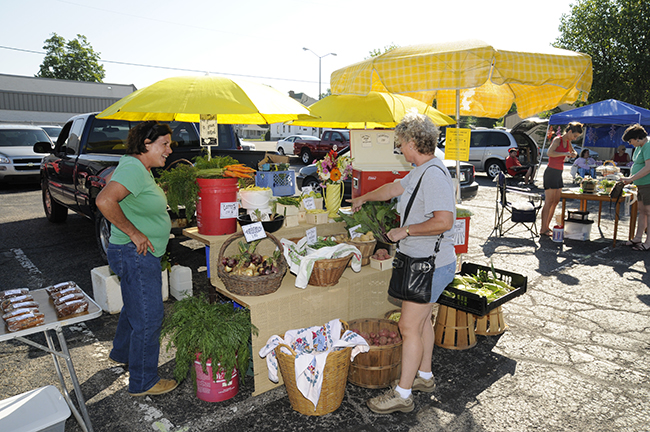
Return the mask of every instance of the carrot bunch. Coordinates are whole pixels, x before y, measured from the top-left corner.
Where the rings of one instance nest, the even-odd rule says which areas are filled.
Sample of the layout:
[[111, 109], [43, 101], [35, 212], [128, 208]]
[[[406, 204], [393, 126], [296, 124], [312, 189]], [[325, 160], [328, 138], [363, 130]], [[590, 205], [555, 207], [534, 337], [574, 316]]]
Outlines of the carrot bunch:
[[252, 174], [256, 172], [255, 170], [243, 164], [235, 164], [229, 165], [224, 167], [223, 175], [227, 177], [240, 178], [249, 178], [249, 179], [253, 178]]

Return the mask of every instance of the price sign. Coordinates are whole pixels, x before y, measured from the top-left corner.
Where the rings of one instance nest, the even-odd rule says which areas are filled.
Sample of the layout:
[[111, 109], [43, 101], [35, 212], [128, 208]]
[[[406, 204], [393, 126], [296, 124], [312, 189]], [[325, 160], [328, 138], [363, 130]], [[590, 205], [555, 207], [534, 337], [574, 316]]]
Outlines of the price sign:
[[242, 226], [242, 231], [247, 242], [249, 243], [253, 241], [262, 239], [267, 237], [264, 229], [261, 222], [257, 222]]
[[361, 224], [359, 224], [349, 229], [350, 237], [353, 239], [362, 235], [363, 234], [357, 231], [361, 226]]
[[224, 219], [237, 218], [238, 214], [238, 202], [222, 202], [220, 212], [220, 219]]
[[316, 227], [311, 228], [306, 230], [307, 244], [313, 244], [317, 242], [317, 231]]
[[201, 145], [203, 146], [218, 145], [218, 129], [217, 116], [212, 114], [200, 114], [200, 127]]
[[314, 189], [310, 186], [304, 186], [302, 189], [302, 195], [306, 195], [312, 192], [313, 190]]
[[303, 203], [306, 210], [314, 210], [316, 209], [314, 197], [309, 197], [304, 199], [303, 198]]
[[453, 128], [447, 128], [446, 134], [445, 153], [445, 159], [452, 160], [465, 161], [469, 161], [469, 153], [471, 130], [463, 128], [459, 129]]

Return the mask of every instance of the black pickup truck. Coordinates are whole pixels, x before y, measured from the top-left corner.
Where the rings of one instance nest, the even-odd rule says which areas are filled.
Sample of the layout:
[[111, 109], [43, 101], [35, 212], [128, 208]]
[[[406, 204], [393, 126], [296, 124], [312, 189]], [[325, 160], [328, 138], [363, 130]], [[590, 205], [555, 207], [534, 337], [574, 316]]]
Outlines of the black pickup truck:
[[[40, 176], [43, 203], [46, 216], [49, 221], [56, 223], [65, 222], [69, 209], [88, 218], [95, 223], [97, 240], [101, 256], [105, 259], [110, 233], [110, 224], [96, 207], [95, 198], [105, 185], [107, 177], [113, 172], [126, 148], [126, 140], [129, 130], [138, 123], [124, 120], [99, 119], [94, 113], [74, 116], [65, 124], [53, 148], [47, 143], [37, 143], [34, 147], [35, 152], [49, 154], [43, 158], [40, 168]], [[167, 160], [167, 166], [180, 159], [191, 160], [208, 150], [201, 146], [198, 124], [181, 122], [168, 122], [172, 131], [173, 151]], [[255, 168], [265, 155], [264, 151], [242, 151], [240, 142], [231, 125], [218, 125], [218, 146], [212, 146], [212, 156], [231, 156], [240, 162]]]

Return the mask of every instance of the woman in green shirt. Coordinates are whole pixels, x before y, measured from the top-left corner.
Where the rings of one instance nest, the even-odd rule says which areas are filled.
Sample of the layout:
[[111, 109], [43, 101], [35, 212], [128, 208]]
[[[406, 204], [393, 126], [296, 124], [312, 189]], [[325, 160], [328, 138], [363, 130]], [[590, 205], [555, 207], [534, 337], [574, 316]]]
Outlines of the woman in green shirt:
[[110, 267], [120, 278], [123, 303], [110, 357], [114, 362], [127, 364], [130, 374], [128, 391], [133, 396], [156, 395], [166, 393], [178, 386], [176, 380], [162, 379], [158, 376], [158, 365], [160, 345], [159, 338], [164, 313], [161, 289], [162, 283], [160, 258], [165, 253], [171, 228], [171, 222], [167, 212], [167, 201], [164, 193], [154, 180], [151, 169], [155, 167], [164, 167], [167, 158], [171, 153], [171, 130], [168, 125], [150, 121], [137, 125], [128, 133], [126, 154], [121, 159], [109, 182], [95, 200], [104, 217], [112, 224], [107, 254]]
[[634, 250], [642, 251], [646, 251], [650, 250], [650, 236], [646, 236], [646, 242], [642, 241], [643, 234], [650, 225], [650, 145], [647, 144], [648, 140], [647, 133], [641, 125], [636, 124], [626, 129], [623, 135], [622, 139], [635, 147], [632, 158], [633, 164], [630, 171], [631, 176], [622, 178], [622, 181], [627, 184], [634, 183], [637, 187], [637, 198], [639, 202], [638, 209], [638, 223], [635, 237], [625, 244], [632, 246]]

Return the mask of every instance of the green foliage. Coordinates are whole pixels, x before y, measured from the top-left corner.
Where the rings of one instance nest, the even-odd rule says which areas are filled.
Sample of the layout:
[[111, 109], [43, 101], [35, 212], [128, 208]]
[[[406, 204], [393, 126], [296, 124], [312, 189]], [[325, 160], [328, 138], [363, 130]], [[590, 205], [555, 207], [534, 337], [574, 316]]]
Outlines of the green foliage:
[[399, 226], [397, 213], [394, 200], [389, 202], [368, 202], [364, 203], [361, 209], [351, 215], [338, 211], [339, 219], [344, 221], [348, 229], [360, 224], [362, 226], [356, 231], [361, 232], [372, 231], [373, 235], [379, 240], [385, 243], [393, 243], [388, 239], [387, 234], [391, 229]]
[[229, 156], [219, 156], [208, 159], [207, 155], [205, 156], [201, 156], [194, 158], [194, 165], [198, 170], [209, 169], [221, 169], [225, 167], [225, 166], [239, 164], [239, 161]]
[[383, 51], [379, 49], [374, 49], [369, 52], [369, 56], [364, 59], [367, 59], [375, 57], [376, 57], [393, 50], [396, 48], [399, 48], [399, 45], [394, 45], [396, 44], [392, 43], [391, 44], [384, 47]]
[[196, 354], [201, 352], [200, 359], [204, 373], [207, 373], [206, 364], [210, 358], [213, 366], [213, 380], [219, 371], [215, 364], [219, 363], [225, 372], [226, 381], [231, 379], [234, 367], [240, 371], [239, 375], [243, 382], [249, 364], [250, 354], [248, 345], [251, 333], [258, 335], [257, 328], [250, 322], [250, 312], [246, 309], [235, 309], [231, 303], [216, 303], [210, 304], [205, 296], [198, 297], [187, 297], [175, 303], [171, 314], [165, 317], [162, 327], [161, 340], [167, 336], [171, 337], [166, 346], [167, 352], [172, 346], [176, 348], [176, 364], [174, 372], [175, 379], [179, 381], [184, 379], [194, 363]]
[[200, 188], [196, 182], [197, 172], [193, 166], [185, 164], [178, 164], [176, 167], [170, 170], [163, 171], [157, 181], [160, 186], [166, 194], [168, 203], [172, 211], [178, 214], [179, 210], [179, 206], [185, 206], [186, 218], [190, 221], [195, 213], [198, 196]]
[[100, 53], [94, 51], [84, 35], [77, 34], [77, 38], [67, 41], [56, 33], [53, 33], [51, 38], [47, 39], [43, 48], [46, 50], [46, 55], [40, 67], [39, 72], [34, 76], [38, 77], [71, 80], [77, 81], [96, 82], [101, 83], [105, 76], [105, 71], [103, 66], [99, 64], [100, 58]]
[[559, 29], [561, 34], [553, 45], [557, 47], [585, 53], [592, 57], [593, 69], [593, 85], [588, 98], [590, 103], [613, 98], [643, 107], [650, 106], [650, 39], [650, 8], [646, 1], [632, 0], [576, 0], [571, 9], [571, 13], [562, 15]]

